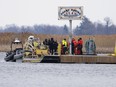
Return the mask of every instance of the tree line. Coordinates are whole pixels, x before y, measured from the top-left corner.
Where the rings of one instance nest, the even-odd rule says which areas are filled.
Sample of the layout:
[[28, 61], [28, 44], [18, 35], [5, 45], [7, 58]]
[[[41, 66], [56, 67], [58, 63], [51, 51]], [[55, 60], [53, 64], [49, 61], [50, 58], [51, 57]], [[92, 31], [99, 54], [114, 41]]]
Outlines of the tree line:
[[[108, 17], [104, 18], [104, 22], [105, 22], [104, 24], [100, 22], [94, 22], [94, 24], [91, 20], [90, 22], [90, 19], [84, 16], [82, 21], [79, 26], [77, 24], [76, 28], [73, 29], [73, 34], [76, 35], [99, 35], [103, 34], [101, 35], [105, 34], [108, 35], [112, 34], [116, 34], [116, 25], [115, 25], [112, 23], [110, 18]], [[3, 28], [4, 27], [0, 27], [0, 32], [7, 32], [20, 33], [24, 32], [24, 33], [26, 32], [38, 34], [55, 34], [64, 35], [68, 35], [69, 33], [69, 27], [66, 25], [62, 26], [50, 25], [43, 25], [45, 24], [41, 25], [25, 26], [20, 26], [20, 27], [14, 24], [10, 24], [12, 25], [7, 25]]]

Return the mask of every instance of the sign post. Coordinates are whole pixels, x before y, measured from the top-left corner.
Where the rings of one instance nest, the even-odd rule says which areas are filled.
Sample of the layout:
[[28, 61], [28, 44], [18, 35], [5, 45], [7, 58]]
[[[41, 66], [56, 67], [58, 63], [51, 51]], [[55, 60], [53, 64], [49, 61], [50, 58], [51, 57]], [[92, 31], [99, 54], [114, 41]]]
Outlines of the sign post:
[[72, 20], [69, 20], [70, 29], [69, 36], [70, 49], [70, 51], [69, 51], [71, 56], [72, 52]]
[[71, 56], [72, 52], [72, 20], [82, 20], [83, 14], [83, 7], [82, 6], [80, 7], [59, 7], [58, 10], [58, 19], [61, 20], [69, 20], [70, 29], [69, 33], [69, 37], [70, 51], [69, 49], [70, 53]]

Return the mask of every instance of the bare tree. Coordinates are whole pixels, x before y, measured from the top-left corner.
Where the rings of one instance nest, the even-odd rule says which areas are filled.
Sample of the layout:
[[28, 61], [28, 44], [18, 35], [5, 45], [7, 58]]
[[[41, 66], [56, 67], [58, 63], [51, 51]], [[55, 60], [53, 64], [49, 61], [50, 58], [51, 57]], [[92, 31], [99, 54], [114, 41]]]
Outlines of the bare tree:
[[109, 31], [109, 25], [110, 27], [112, 23], [110, 18], [109, 17], [105, 17], [104, 20], [106, 24], [105, 27], [106, 25], [106, 34], [109, 34], [110, 29]]

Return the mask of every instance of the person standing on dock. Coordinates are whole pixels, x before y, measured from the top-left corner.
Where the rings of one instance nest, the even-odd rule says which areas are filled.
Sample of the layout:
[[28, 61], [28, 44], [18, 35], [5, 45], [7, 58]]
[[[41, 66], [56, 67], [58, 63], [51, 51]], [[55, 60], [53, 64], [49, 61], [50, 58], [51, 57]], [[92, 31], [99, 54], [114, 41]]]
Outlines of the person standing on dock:
[[62, 54], [66, 54], [68, 44], [66, 40], [66, 39], [65, 37], [62, 41]]
[[77, 55], [82, 55], [83, 54], [82, 50], [83, 46], [83, 42], [82, 38], [79, 38], [77, 44]]
[[88, 38], [90, 39], [86, 41], [85, 46], [86, 51], [87, 55], [95, 55], [96, 53], [96, 45], [94, 41], [95, 40]]
[[77, 42], [73, 37], [72, 42], [72, 54], [76, 54]]

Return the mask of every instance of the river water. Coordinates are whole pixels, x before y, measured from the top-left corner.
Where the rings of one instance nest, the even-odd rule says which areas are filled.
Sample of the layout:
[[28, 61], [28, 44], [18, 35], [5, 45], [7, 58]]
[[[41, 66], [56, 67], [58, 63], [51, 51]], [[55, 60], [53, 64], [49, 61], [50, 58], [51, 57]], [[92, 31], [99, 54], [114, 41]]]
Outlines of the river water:
[[45, 63], [24, 63], [6, 62], [4, 61], [5, 53], [0, 53], [0, 87], [116, 87], [116, 65], [114, 64], [67, 64]]

